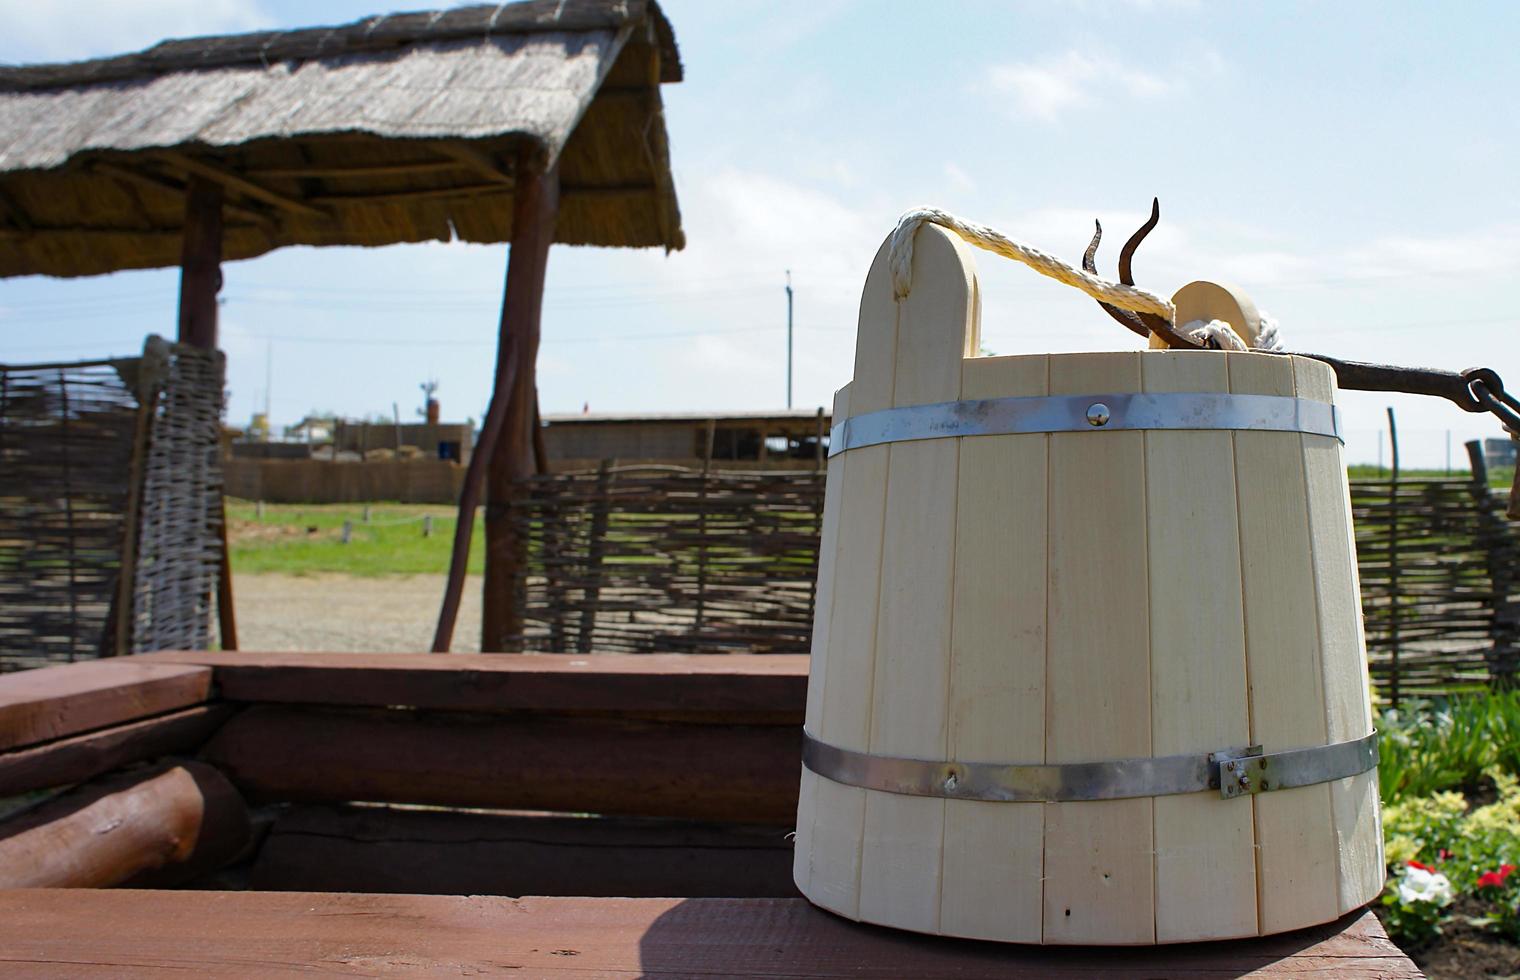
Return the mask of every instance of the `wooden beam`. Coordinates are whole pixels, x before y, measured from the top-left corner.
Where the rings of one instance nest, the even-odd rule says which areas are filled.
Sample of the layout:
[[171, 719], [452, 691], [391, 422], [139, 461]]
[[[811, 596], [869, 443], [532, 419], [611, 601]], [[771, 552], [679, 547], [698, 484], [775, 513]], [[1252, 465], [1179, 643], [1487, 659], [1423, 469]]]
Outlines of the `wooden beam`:
[[201, 763], [189, 762], [174, 767], [118, 775], [79, 787], [0, 825], [0, 888], [99, 888], [128, 883], [169, 885], [180, 883], [224, 865], [246, 847], [250, 834], [249, 814], [240, 796], [217, 770]]
[[74, 663], [0, 675], [0, 749], [9, 749], [60, 738], [202, 703], [209, 697], [212, 672], [207, 667], [161, 663], [142, 663], [134, 658]]
[[536, 654], [507, 658], [485, 654], [350, 654], [318, 653], [176, 652], [141, 655], [133, 660], [158, 664], [203, 665], [211, 670], [221, 696], [232, 701], [367, 706], [402, 705], [429, 710], [652, 713], [709, 713], [747, 724], [800, 724], [804, 709], [809, 657], [802, 655], [609, 654], [579, 655]]
[[[140, 185], [181, 197], [188, 193], [188, 185], [159, 175], [129, 168], [107, 161], [94, 161], [86, 168], [96, 173], [122, 181]], [[272, 227], [276, 222], [272, 215], [244, 207], [224, 199], [222, 206], [225, 213], [236, 215], [261, 226]]]
[[203, 705], [0, 754], [0, 797], [87, 781], [119, 767], [150, 760], [172, 753], [194, 753], [238, 708], [228, 704]]
[[676, 821], [505, 814], [381, 807], [331, 807], [296, 805], [284, 810], [274, 823], [248, 875], [251, 889], [282, 891], [351, 891], [382, 893], [515, 895], [796, 897], [791, 873], [792, 847], [783, 827], [703, 824]]
[[259, 704], [227, 722], [202, 750], [202, 757], [224, 771], [253, 801], [266, 802], [336, 803], [361, 801], [761, 823], [788, 825], [796, 818], [801, 726], [752, 726], [528, 715], [495, 716], [398, 710], [297, 708]]
[[516, 165], [519, 179], [514, 198], [513, 234], [500, 327], [500, 351], [506, 352], [509, 340], [516, 349], [515, 377], [504, 377], [505, 361], [499, 358], [491, 408], [502, 412], [501, 440], [491, 449], [486, 476], [487, 492], [482, 651], [499, 652], [520, 648], [521, 618], [515, 602], [520, 576], [523, 572], [525, 542], [516, 537], [507, 511], [517, 492], [516, 483], [535, 474], [531, 429], [535, 406], [536, 366], [548, 250], [554, 238], [559, 202], [559, 175], [556, 167], [543, 172], [535, 167], [536, 154], [525, 148]]
[[314, 203], [324, 205], [362, 205], [392, 203], [405, 203], [409, 201], [445, 198], [511, 194], [514, 187], [510, 184], [490, 183], [462, 185], [450, 187], [427, 188], [377, 193], [359, 193], [314, 195], [308, 199]]
[[430, 174], [450, 172], [466, 169], [466, 165], [452, 160], [428, 160], [424, 161], [353, 165], [348, 166], [316, 164], [297, 166], [246, 169], [245, 173], [249, 178], [268, 179], [338, 179]]
[[205, 162], [178, 151], [164, 151], [157, 154], [159, 158], [192, 175], [201, 177], [241, 194], [257, 199], [295, 214], [310, 218], [324, 219], [329, 216], [324, 211], [289, 196], [269, 189], [225, 168]]
[[167, 963], [192, 975], [227, 977], [287, 976], [314, 972], [399, 976], [428, 972], [452, 975], [498, 974], [528, 977], [645, 977], [658, 980], [697, 976], [741, 978], [979, 980], [1060, 977], [1296, 977], [1333, 975], [1348, 980], [1413, 980], [1423, 974], [1390, 940], [1372, 912], [1358, 910], [1325, 927], [1257, 939], [1150, 947], [1041, 947], [947, 940], [895, 930], [860, 926], [797, 899], [572, 898], [249, 892], [17, 891], [0, 893], [6, 960], [34, 975], [69, 977], [88, 969], [112, 977], [160, 977]]
[[213, 351], [217, 346], [217, 296], [222, 284], [220, 265], [222, 250], [222, 187], [214, 182], [193, 176], [186, 189], [182, 247], [178, 329], [178, 342]]
[[516, 183], [513, 174], [503, 168], [487, 154], [473, 147], [453, 142], [441, 142], [433, 144], [436, 151], [451, 158], [456, 162], [491, 180], [510, 185]]

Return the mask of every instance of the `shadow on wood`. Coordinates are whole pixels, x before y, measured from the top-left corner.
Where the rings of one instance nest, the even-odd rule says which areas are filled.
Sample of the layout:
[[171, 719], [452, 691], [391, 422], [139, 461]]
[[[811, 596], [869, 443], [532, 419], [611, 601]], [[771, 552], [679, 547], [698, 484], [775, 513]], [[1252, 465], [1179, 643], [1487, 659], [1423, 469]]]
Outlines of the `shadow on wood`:
[[790, 871], [792, 847], [784, 828], [616, 818], [590, 818], [369, 807], [294, 806], [277, 819], [250, 872], [249, 887], [262, 891], [326, 891], [461, 895], [669, 896], [795, 897]]

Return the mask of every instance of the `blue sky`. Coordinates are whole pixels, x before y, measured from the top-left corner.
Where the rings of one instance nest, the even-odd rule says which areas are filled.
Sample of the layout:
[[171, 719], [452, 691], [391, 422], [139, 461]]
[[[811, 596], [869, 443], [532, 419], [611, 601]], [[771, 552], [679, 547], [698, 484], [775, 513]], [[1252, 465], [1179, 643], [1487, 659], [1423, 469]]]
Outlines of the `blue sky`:
[[[796, 404], [823, 405], [850, 374], [859, 288], [875, 248], [903, 209], [933, 203], [1075, 261], [1097, 216], [1110, 234], [1099, 264], [1111, 276], [1118, 247], [1159, 195], [1164, 220], [1135, 260], [1139, 283], [1165, 295], [1193, 278], [1234, 280], [1280, 321], [1289, 347], [1369, 360], [1453, 368], [1492, 364], [1520, 389], [1520, 315], [1511, 304], [1520, 278], [1520, 133], [1510, 101], [1520, 88], [1520, 5], [1502, 4], [1081, 2], [875, 3], [668, 0], [687, 79], [664, 90], [677, 185], [690, 244], [682, 254], [556, 247], [550, 259], [539, 382], [545, 412], [771, 408], [784, 401], [785, 269], [796, 285]], [[425, 377], [436, 376], [446, 417], [479, 416], [487, 399], [506, 248], [453, 245], [289, 251], [227, 266], [222, 343], [229, 353], [230, 421], [241, 424], [264, 403], [266, 358], [272, 359], [274, 421], [286, 425], [311, 409], [411, 415]], [[340, 22], [414, 3], [258, 0], [0, 0], [0, 61], [68, 60], [139, 48], [167, 36]], [[174, 332], [176, 273], [156, 270], [65, 282], [31, 278], [0, 281], [0, 360], [25, 361], [133, 352], [147, 331]], [[1114, 349], [1131, 340], [1084, 296], [983, 253], [984, 345], [997, 353]], [[1462, 440], [1499, 433], [1482, 418], [1424, 398], [1346, 394], [1349, 459], [1376, 460], [1385, 404], [1397, 408], [1405, 465], [1442, 466], [1448, 430], [1460, 464]]]

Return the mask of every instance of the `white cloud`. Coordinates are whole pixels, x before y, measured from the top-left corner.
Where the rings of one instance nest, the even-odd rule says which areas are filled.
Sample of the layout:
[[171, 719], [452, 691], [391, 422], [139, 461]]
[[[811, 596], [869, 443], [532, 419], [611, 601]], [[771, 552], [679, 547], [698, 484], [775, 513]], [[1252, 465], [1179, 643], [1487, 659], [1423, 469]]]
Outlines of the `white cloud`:
[[0, 0], [0, 23], [5, 26], [0, 38], [0, 60], [21, 63], [80, 59], [142, 49], [162, 39], [249, 30], [266, 26], [272, 21], [256, 0]]
[[956, 190], [971, 191], [976, 190], [976, 183], [964, 170], [953, 162], [946, 162], [944, 166], [944, 174]]
[[1029, 61], [993, 66], [986, 72], [986, 83], [998, 97], [1012, 100], [1019, 113], [1052, 122], [1066, 112], [1123, 98], [1145, 100], [1168, 96], [1184, 89], [1187, 85], [1181, 76], [1166, 78], [1145, 70], [1131, 67], [1108, 55], [1086, 53], [1073, 49], [1062, 54]]

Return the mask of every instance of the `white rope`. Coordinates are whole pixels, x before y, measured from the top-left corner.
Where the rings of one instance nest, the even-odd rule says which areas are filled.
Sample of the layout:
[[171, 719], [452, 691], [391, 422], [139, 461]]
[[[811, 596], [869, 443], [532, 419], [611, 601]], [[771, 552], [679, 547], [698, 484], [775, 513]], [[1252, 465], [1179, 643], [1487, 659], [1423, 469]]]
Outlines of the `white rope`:
[[1123, 309], [1159, 315], [1170, 321], [1174, 318], [1174, 307], [1168, 300], [1142, 289], [1105, 280], [1074, 267], [1053, 256], [1008, 238], [992, 228], [963, 220], [938, 209], [918, 208], [905, 213], [900, 219], [892, 237], [890, 262], [893, 276], [894, 292], [898, 299], [906, 297], [910, 291], [914, 235], [921, 224], [932, 223], [949, 229], [971, 244], [1026, 264], [1038, 272], [1081, 290], [1092, 298]]
[[[1076, 268], [1053, 256], [1011, 239], [992, 228], [961, 219], [937, 208], [916, 208], [902, 215], [892, 235], [889, 258], [895, 298], [904, 299], [911, 290], [912, 264], [914, 236], [921, 225], [931, 223], [947, 228], [969, 243], [1025, 264], [1036, 271], [1080, 290], [1096, 300], [1123, 309], [1163, 316], [1170, 322], [1175, 321], [1175, 308], [1171, 302], [1146, 290], [1106, 280]], [[1282, 350], [1277, 321], [1263, 312], [1257, 327], [1255, 345], [1248, 345], [1230, 324], [1220, 320], [1188, 322], [1178, 332], [1200, 343], [1210, 342], [1222, 350]]]

